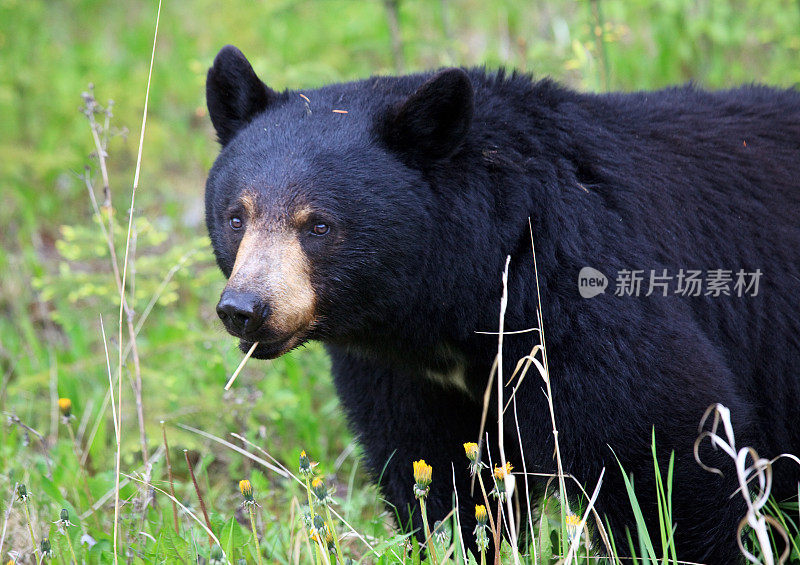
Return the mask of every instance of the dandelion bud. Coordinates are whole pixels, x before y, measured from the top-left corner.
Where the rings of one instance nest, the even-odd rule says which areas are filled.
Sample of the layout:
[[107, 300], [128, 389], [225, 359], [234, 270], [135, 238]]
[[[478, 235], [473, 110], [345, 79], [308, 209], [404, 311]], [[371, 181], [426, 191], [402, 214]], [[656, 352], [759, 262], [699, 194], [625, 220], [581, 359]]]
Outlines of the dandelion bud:
[[43, 538], [40, 545], [42, 557], [51, 557], [52, 553], [51, 549], [51, 545], [48, 538]]
[[26, 502], [29, 496], [27, 492], [27, 490], [25, 484], [19, 484], [17, 487], [17, 495], [19, 500], [23, 502]]
[[324, 519], [319, 515], [315, 515], [313, 522], [314, 527], [319, 531], [323, 530], [325, 526]]
[[477, 459], [478, 455], [478, 444], [473, 442], [463, 443], [464, 450], [467, 457], [470, 461], [474, 463]]
[[475, 505], [475, 515], [478, 526], [484, 527], [487, 523], [488, 516], [486, 507], [483, 505]]
[[324, 520], [320, 515], [315, 515], [310, 532], [310, 537], [315, 541], [321, 542], [324, 541], [325, 533], [326, 529], [325, 525]]
[[491, 493], [498, 499], [504, 500], [507, 495], [505, 481], [506, 477], [510, 474], [513, 467], [509, 461], [503, 466], [496, 466], [494, 470], [495, 488]]
[[239, 482], [239, 488], [241, 493], [247, 502], [253, 501], [253, 490], [250, 481], [246, 479], [244, 479]]
[[425, 460], [413, 461], [413, 474], [415, 482], [414, 489], [415, 498], [422, 498], [426, 497], [429, 491], [429, 486], [432, 481], [432, 467], [425, 462]]
[[299, 460], [299, 472], [301, 476], [309, 476], [312, 472], [312, 466], [310, 461], [305, 451], [303, 450], [300, 455]]
[[434, 523], [432, 535], [436, 542], [442, 545], [446, 545], [450, 539], [450, 533], [449, 529], [443, 521], [439, 520]]
[[62, 509], [60, 512], [60, 520], [66, 522], [70, 521], [69, 520], [69, 513], [67, 509]]
[[468, 468], [470, 475], [473, 476], [478, 473], [486, 465], [480, 461], [480, 451], [477, 443], [471, 442], [463, 444], [466, 456], [470, 462]]
[[422, 488], [424, 488], [430, 485], [432, 481], [432, 467], [423, 460], [413, 462], [413, 475], [416, 483]]
[[508, 475], [510, 474], [513, 469], [512, 463], [508, 462], [503, 466], [496, 466], [494, 470], [494, 475], [496, 480], [501, 481]]
[[326, 504], [330, 499], [326, 486], [321, 478], [318, 477], [311, 481], [311, 485], [312, 491], [316, 497], [319, 503]]
[[71, 399], [67, 398], [59, 398], [58, 402], [58, 406], [61, 413], [65, 418], [70, 418], [71, 414], [72, 404]]

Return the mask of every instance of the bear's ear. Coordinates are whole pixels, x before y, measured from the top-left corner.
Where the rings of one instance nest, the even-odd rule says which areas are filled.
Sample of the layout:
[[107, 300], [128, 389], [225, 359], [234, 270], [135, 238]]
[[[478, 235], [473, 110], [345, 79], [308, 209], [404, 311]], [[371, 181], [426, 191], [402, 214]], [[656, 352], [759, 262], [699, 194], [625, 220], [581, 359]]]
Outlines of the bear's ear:
[[428, 161], [446, 158], [454, 153], [469, 131], [474, 111], [474, 99], [473, 86], [465, 71], [457, 67], [441, 71], [428, 80], [404, 101], [390, 112], [383, 126], [383, 136], [388, 145], [394, 149], [411, 156], [415, 161]]
[[233, 46], [229, 45], [222, 48], [215, 58], [213, 65], [208, 71], [206, 87], [207, 104], [211, 120], [221, 144], [226, 145], [240, 129], [246, 125], [255, 115], [262, 111], [277, 98], [277, 94], [266, 86], [257, 76], [249, 62], [240, 50]]

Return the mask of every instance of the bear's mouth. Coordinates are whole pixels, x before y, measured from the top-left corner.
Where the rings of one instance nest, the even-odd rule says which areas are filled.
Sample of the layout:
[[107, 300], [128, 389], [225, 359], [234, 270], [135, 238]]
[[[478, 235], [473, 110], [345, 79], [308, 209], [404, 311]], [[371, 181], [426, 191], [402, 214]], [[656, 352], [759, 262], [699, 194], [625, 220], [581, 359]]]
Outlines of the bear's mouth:
[[[287, 339], [273, 342], [260, 342], [251, 355], [253, 358], [265, 360], [278, 358], [293, 349], [301, 345], [306, 341], [301, 334], [296, 334], [291, 336]], [[243, 353], [247, 353], [255, 342], [240, 339], [239, 348]]]

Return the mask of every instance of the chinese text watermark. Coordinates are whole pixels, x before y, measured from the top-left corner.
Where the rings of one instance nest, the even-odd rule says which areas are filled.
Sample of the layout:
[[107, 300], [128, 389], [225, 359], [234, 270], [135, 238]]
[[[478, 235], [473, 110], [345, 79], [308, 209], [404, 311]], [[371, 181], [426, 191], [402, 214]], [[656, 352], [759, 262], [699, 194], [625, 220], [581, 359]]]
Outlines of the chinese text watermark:
[[[653, 270], [634, 270], [622, 269], [616, 273], [614, 296], [668, 296], [673, 295], [689, 297], [707, 296], [712, 297], [728, 296], [735, 297], [754, 297], [759, 295], [759, 284], [763, 273], [759, 268], [754, 271], [717, 269], [704, 270], [694, 269], [680, 269], [676, 272], [671, 272], [667, 269]], [[585, 298], [591, 298], [605, 292], [609, 282], [605, 274], [591, 267], [585, 267], [580, 270], [578, 277], [578, 287], [580, 295]]]

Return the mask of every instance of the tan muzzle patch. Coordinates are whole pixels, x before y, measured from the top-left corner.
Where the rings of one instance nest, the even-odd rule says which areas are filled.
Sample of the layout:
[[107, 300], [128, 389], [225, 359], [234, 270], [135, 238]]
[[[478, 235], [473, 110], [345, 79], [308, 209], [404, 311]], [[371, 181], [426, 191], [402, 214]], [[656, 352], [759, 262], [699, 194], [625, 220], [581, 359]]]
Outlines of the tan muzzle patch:
[[251, 223], [247, 228], [239, 247], [233, 269], [226, 288], [239, 291], [254, 292], [269, 308], [269, 315], [264, 324], [265, 330], [285, 338], [304, 330], [311, 324], [314, 318], [316, 298], [310, 279], [310, 264], [296, 234], [282, 228]]

